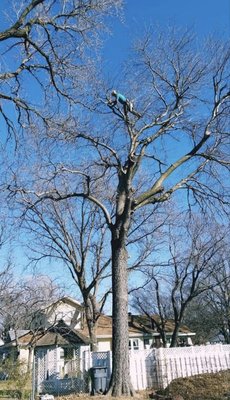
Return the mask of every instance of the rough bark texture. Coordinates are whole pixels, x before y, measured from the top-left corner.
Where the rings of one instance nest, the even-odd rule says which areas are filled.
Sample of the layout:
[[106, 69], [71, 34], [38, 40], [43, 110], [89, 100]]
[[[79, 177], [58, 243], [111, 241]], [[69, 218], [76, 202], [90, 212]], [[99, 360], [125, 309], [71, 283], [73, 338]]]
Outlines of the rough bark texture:
[[178, 337], [179, 329], [181, 325], [181, 321], [178, 321], [176, 324], [175, 328], [173, 332], [171, 342], [170, 347], [176, 347], [177, 345], [177, 341]]
[[112, 277], [113, 299], [113, 345], [112, 343], [113, 358], [112, 375], [110, 385], [109, 394], [116, 396], [128, 396], [136, 394], [131, 385], [129, 363], [129, 350], [128, 343], [129, 339], [128, 324], [128, 288], [127, 265], [128, 254], [126, 248], [127, 237], [131, 221], [131, 213], [132, 195], [131, 186], [133, 167], [133, 163], [129, 161], [126, 170], [119, 174], [119, 183], [117, 189], [116, 220], [114, 224], [111, 228], [112, 238], [111, 242], [112, 260]]
[[128, 336], [128, 301], [127, 278], [127, 252], [124, 246], [122, 246], [118, 239], [114, 238], [113, 237], [112, 242], [113, 260], [112, 258], [113, 269], [113, 273], [112, 277], [113, 281], [113, 346], [113, 368], [110, 387], [109, 394], [116, 397], [124, 395], [129, 396], [134, 394], [131, 384], [130, 378], [129, 363]]
[[97, 319], [95, 313], [96, 315], [96, 307], [92, 300], [89, 299], [87, 295], [84, 299], [84, 302], [86, 306], [85, 308], [85, 312], [86, 320], [89, 332], [89, 336], [91, 341], [91, 346], [90, 344], [91, 351], [97, 351], [98, 349], [96, 332], [97, 326]]

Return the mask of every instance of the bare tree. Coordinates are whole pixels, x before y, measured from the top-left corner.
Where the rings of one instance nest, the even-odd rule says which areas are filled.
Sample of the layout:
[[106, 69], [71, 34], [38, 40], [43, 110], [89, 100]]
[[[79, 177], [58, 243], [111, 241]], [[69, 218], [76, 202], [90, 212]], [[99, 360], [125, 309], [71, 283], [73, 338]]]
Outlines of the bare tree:
[[111, 291], [111, 260], [110, 255], [106, 250], [106, 244], [108, 248], [108, 233], [106, 227], [94, 205], [80, 199], [77, 205], [70, 200], [60, 203], [56, 203], [48, 202], [30, 210], [26, 216], [26, 227], [30, 234], [33, 233], [33, 238], [31, 246], [31, 260], [36, 263], [46, 258], [52, 258], [61, 261], [61, 266], [66, 265], [71, 273], [73, 279], [80, 291], [85, 309], [85, 315], [93, 350], [97, 348], [96, 328], [98, 319], [103, 308], [108, 295]]
[[159, 333], [160, 337], [163, 347], [167, 347], [166, 322], [172, 317], [171, 312], [170, 301], [164, 289], [164, 294], [160, 292], [160, 283], [157, 278], [153, 275], [148, 277], [148, 283], [143, 285], [143, 287], [138, 289], [133, 298], [132, 307], [142, 314], [146, 315], [153, 323]]
[[[133, 72], [129, 68], [123, 89], [127, 89], [125, 94], [131, 99], [135, 95], [135, 107], [138, 111], [138, 117], [126, 112], [117, 105], [111, 110], [102, 102], [99, 114], [95, 115], [84, 130], [79, 128], [77, 119], [69, 118], [65, 124], [54, 124], [50, 135], [57, 138], [55, 156], [50, 152], [49, 142], [45, 142], [49, 152], [46, 163], [39, 171], [39, 177], [32, 189], [30, 182], [26, 183], [18, 178], [17, 183], [9, 187], [10, 191], [19, 195], [28, 209], [38, 205], [42, 201], [52, 200], [56, 202], [72, 198], [83, 198], [95, 204], [103, 214], [111, 235], [113, 306], [113, 368], [110, 391], [112, 395], [116, 396], [133, 394], [129, 374], [128, 339], [128, 301], [127, 270], [128, 260], [127, 243], [133, 220], [144, 207], [151, 212], [154, 205], [166, 202], [174, 195], [179, 206], [187, 198], [189, 207], [198, 206], [205, 208], [220, 205], [226, 208], [229, 200], [228, 193], [224, 188], [229, 170], [229, 161], [227, 157], [229, 103], [230, 95], [228, 86], [229, 74], [229, 44], [212, 41], [198, 54], [191, 32], [184, 33], [172, 31], [167, 35], [158, 34], [138, 43]], [[72, 159], [63, 157], [57, 161], [56, 155], [59, 148], [63, 155], [72, 151]], [[61, 147], [57, 147], [61, 140]]]
[[12, 267], [10, 263], [6, 264], [8, 265], [2, 267], [1, 269], [0, 276], [0, 302], [1, 306], [0, 317], [1, 332], [2, 332], [6, 315], [4, 307], [8, 303], [8, 299], [11, 298], [12, 294], [13, 294], [14, 286], [12, 280], [13, 275], [11, 266]]
[[228, 252], [228, 245], [226, 242], [224, 247], [223, 252], [216, 260], [216, 267], [213, 272], [210, 278], [212, 285], [211, 289], [207, 292], [203, 302], [204, 306], [215, 319], [215, 324], [217, 336], [219, 333], [223, 336], [225, 343], [230, 344], [230, 277], [229, 262], [227, 254]]
[[5, 332], [12, 328], [15, 332], [19, 329], [32, 329], [34, 318], [36, 318], [36, 313], [44, 309], [53, 301], [53, 302], [60, 298], [62, 293], [61, 288], [56, 285], [48, 276], [40, 275], [36, 275], [24, 278], [16, 282], [12, 274], [11, 279], [11, 285], [12, 289], [10, 292], [7, 287], [4, 295], [1, 299], [1, 311], [3, 318], [3, 324]]
[[37, 339], [37, 335], [44, 327], [37, 323], [37, 316], [49, 306], [53, 302], [57, 301], [61, 297], [62, 293], [61, 288], [56, 285], [48, 276], [34, 275], [35, 276], [25, 277], [17, 282], [12, 278], [11, 285], [12, 289], [6, 288], [4, 295], [0, 299], [3, 330], [2, 337], [6, 338], [10, 329], [14, 334], [16, 346], [19, 346], [19, 342], [20, 332], [29, 330], [31, 335], [29, 346], [28, 345], [29, 353], [27, 365], [27, 370], [30, 371], [32, 366], [32, 356]]
[[0, 329], [1, 333], [4, 320], [6, 315], [4, 311], [4, 305], [7, 304], [8, 300], [13, 294], [15, 286], [13, 279], [13, 263], [8, 251], [7, 246], [10, 240], [10, 236], [7, 227], [6, 221], [2, 215], [1, 219], [0, 230], [0, 248], [1, 254], [0, 277], [0, 305], [1, 303], [0, 312]]
[[189, 225], [186, 224], [183, 230], [179, 230], [178, 226], [170, 232], [168, 253], [170, 258], [162, 264], [159, 262], [153, 263], [153, 268], [146, 269], [146, 273], [148, 277], [149, 285], [135, 294], [134, 299], [134, 307], [140, 310], [154, 320], [161, 337], [163, 345], [166, 347], [167, 343], [166, 338], [166, 321], [170, 318], [174, 321], [174, 327], [170, 347], [176, 347], [179, 330], [184, 320], [190, 304], [197, 298], [217, 286], [211, 278], [215, 274], [217, 258], [222, 254], [225, 246], [224, 240], [225, 236], [224, 232], [213, 228], [213, 225], [204, 220], [197, 222], [189, 220]]
[[222, 231], [224, 235], [222, 251], [217, 253], [214, 260], [215, 267], [213, 269], [208, 280], [209, 289], [202, 294], [199, 298], [191, 303], [187, 314], [185, 320], [196, 332], [196, 343], [205, 343], [211, 340], [219, 340], [220, 338], [225, 341], [225, 343], [229, 344], [230, 320], [230, 302], [229, 293], [230, 277], [228, 253], [228, 244], [229, 228], [223, 226]]
[[189, 327], [191, 331], [195, 332], [196, 334], [193, 340], [193, 344], [198, 345], [203, 345], [211, 342], [216, 339], [217, 341], [220, 332], [219, 329], [217, 317], [211, 310], [206, 301], [206, 293], [203, 294], [193, 300], [188, 307], [187, 311], [185, 315], [184, 323]]
[[69, 101], [76, 103], [80, 109], [82, 92], [90, 85], [85, 81], [89, 71], [92, 77], [94, 68], [92, 59], [87, 54], [88, 50], [100, 46], [100, 38], [99, 33], [103, 27], [103, 17], [111, 12], [115, 13], [121, 4], [121, 0], [99, 0], [95, 1], [87, 0], [62, 0], [58, 2], [51, 0], [11, 0], [7, 10], [0, 10], [5, 17], [6, 28], [0, 32], [1, 66], [0, 76], [1, 84], [0, 100], [1, 98], [0, 116], [6, 127], [9, 136], [14, 136], [17, 140], [21, 130], [30, 129], [40, 123], [44, 131], [56, 114], [62, 114], [62, 107], [66, 107]]

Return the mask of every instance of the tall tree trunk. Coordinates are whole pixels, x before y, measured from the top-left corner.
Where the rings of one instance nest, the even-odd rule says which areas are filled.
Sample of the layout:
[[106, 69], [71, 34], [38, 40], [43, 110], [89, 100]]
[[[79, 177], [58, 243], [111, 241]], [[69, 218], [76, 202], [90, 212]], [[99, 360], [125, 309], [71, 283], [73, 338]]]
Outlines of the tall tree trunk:
[[91, 351], [97, 351], [98, 349], [97, 339], [96, 330], [96, 324], [91, 324], [93, 325], [88, 325], [90, 339], [91, 341], [90, 347]]
[[177, 341], [180, 327], [181, 327], [182, 322], [184, 315], [186, 309], [188, 304], [188, 300], [185, 302], [181, 304], [181, 308], [179, 312], [177, 309], [176, 304], [175, 297], [173, 297], [173, 301], [174, 319], [174, 324], [175, 324], [174, 328], [170, 345], [170, 347], [176, 347], [177, 345]]
[[126, 395], [127, 396], [134, 395], [135, 393], [132, 387], [130, 378], [129, 359], [129, 350], [128, 343], [129, 339], [128, 328], [128, 293], [127, 270], [127, 253], [124, 242], [116, 236], [113, 231], [111, 244], [112, 246], [112, 269], [113, 291], [113, 339], [112, 348], [113, 354], [112, 375], [108, 394], [110, 394], [117, 397]]
[[159, 331], [160, 335], [163, 345], [164, 348], [168, 347], [167, 346], [167, 341], [165, 327], [164, 325], [163, 330], [161, 327]]
[[175, 347], [177, 346], [177, 342], [179, 330], [181, 323], [182, 322], [176, 322], [176, 324], [174, 328], [171, 340], [170, 347]]
[[97, 322], [95, 316], [95, 312], [94, 305], [92, 301], [89, 297], [85, 297], [84, 300], [85, 305], [85, 310], [86, 322], [88, 327], [89, 335], [91, 342], [90, 347], [92, 352], [93, 351], [97, 351], [98, 347], [97, 342], [96, 330], [97, 328]]

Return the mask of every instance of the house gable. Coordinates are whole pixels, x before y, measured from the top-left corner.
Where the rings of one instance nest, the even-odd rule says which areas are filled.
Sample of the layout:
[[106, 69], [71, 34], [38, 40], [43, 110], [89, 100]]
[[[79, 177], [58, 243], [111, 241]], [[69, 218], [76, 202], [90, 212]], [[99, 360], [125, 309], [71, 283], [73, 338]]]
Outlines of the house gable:
[[72, 329], [62, 321], [60, 321], [57, 325], [53, 327], [49, 330], [40, 336], [36, 342], [35, 348], [36, 347], [53, 346], [57, 346], [88, 345], [90, 344], [90, 340], [84, 335], [80, 332]]
[[48, 329], [53, 326], [59, 323], [59, 321], [64, 321], [66, 325], [73, 329], [79, 329], [81, 328], [84, 309], [80, 303], [73, 299], [69, 297], [63, 297], [56, 302], [51, 304], [41, 311], [36, 315], [33, 324], [33, 329], [39, 328]]

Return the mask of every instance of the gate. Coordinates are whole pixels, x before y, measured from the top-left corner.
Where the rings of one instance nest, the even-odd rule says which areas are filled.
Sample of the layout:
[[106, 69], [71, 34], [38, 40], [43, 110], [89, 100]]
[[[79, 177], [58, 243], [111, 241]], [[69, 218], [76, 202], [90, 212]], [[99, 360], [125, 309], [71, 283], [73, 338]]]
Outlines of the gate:
[[35, 393], [40, 394], [51, 394], [56, 395], [69, 394], [75, 392], [88, 392], [88, 388], [89, 384], [88, 379], [88, 373], [83, 369], [81, 357], [80, 347], [65, 347], [61, 348], [55, 347], [50, 347], [46, 349], [37, 349], [34, 358], [34, 381]]

